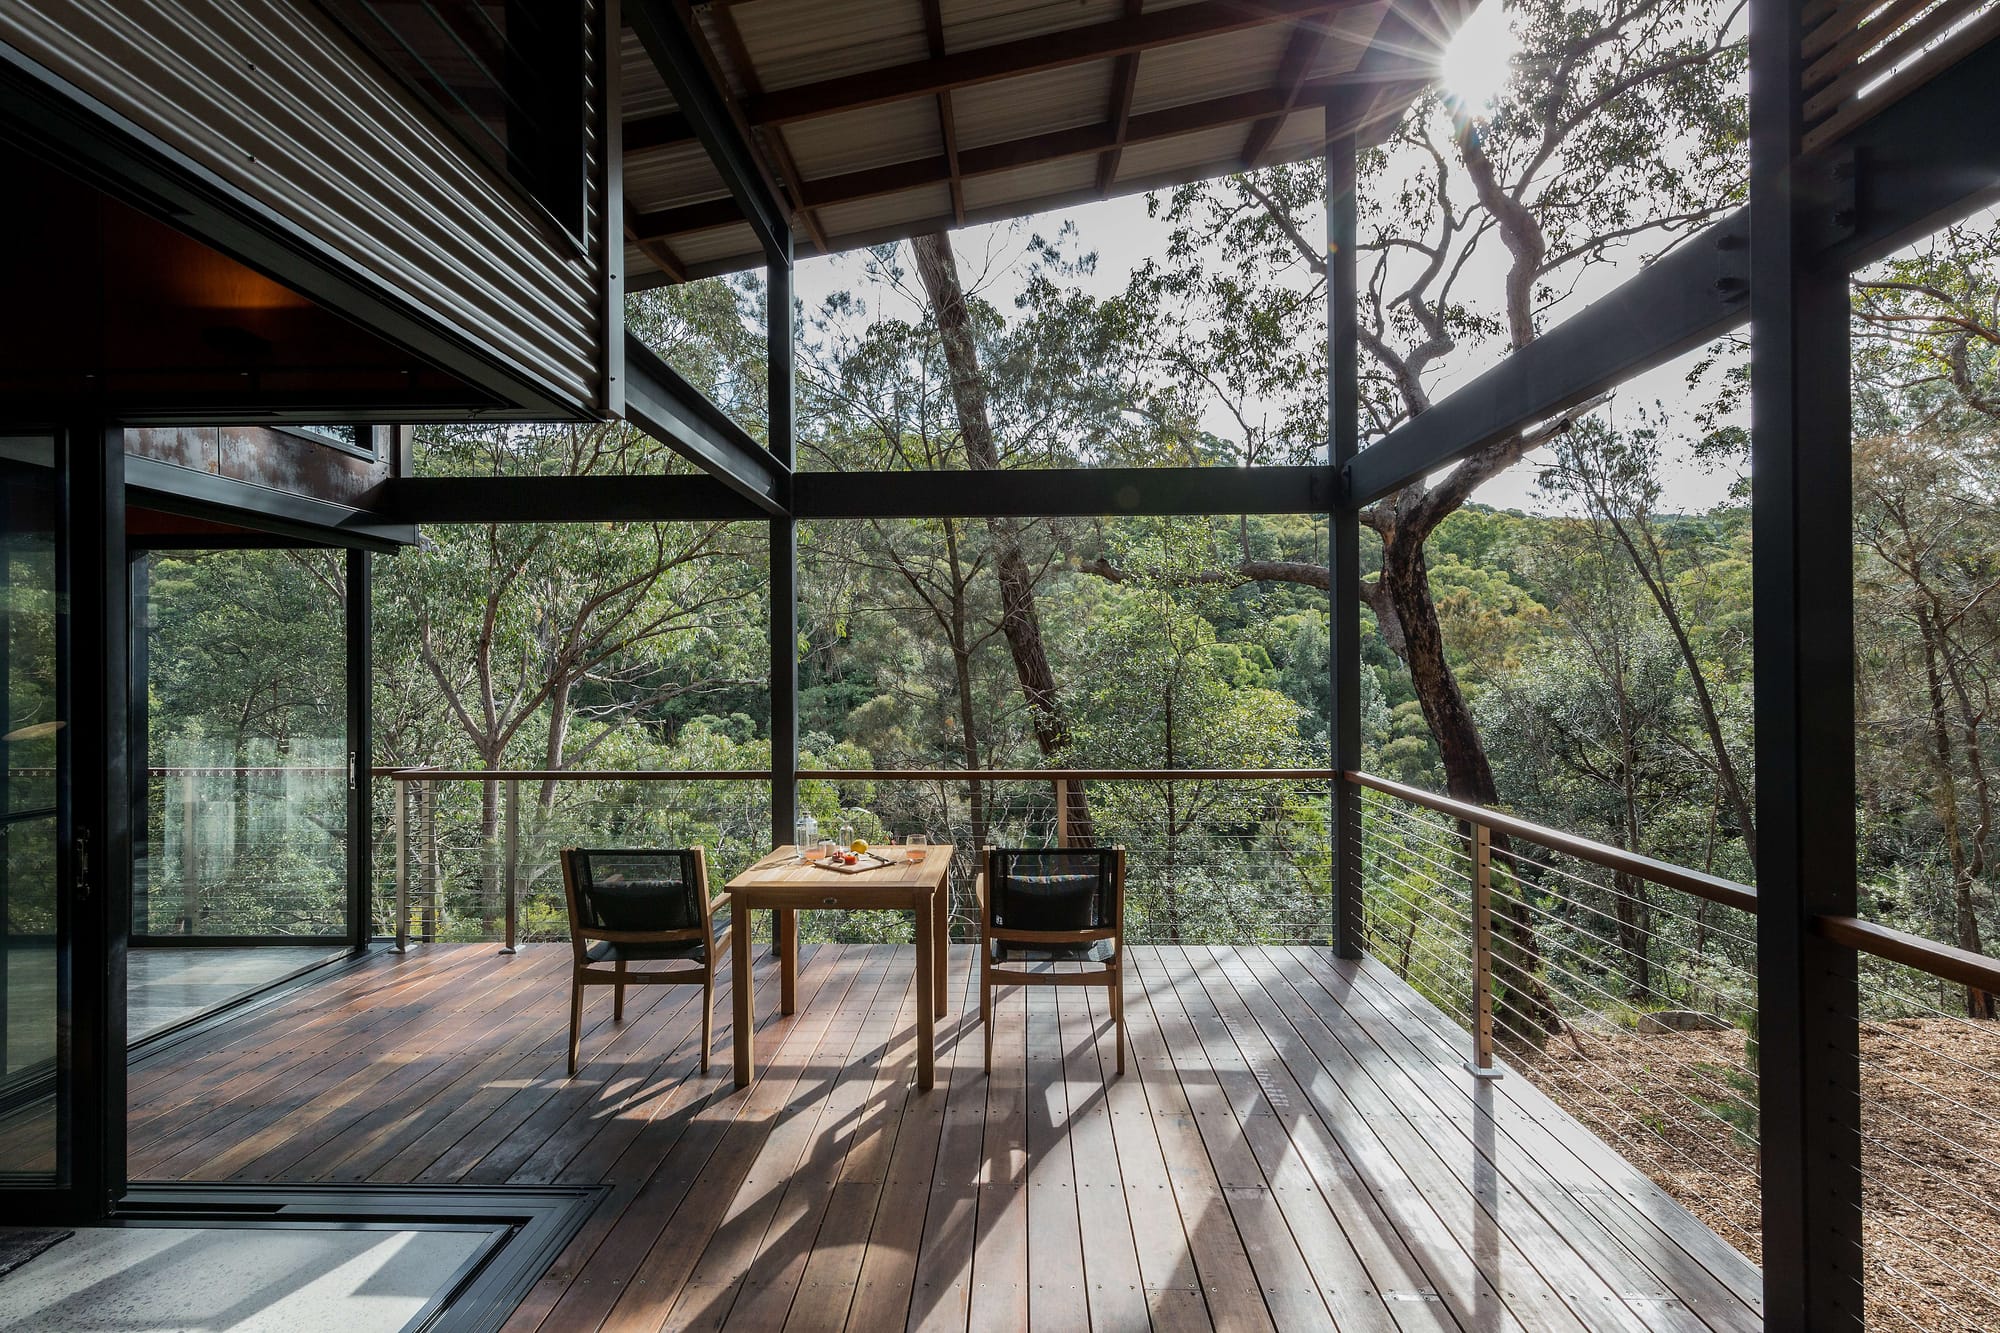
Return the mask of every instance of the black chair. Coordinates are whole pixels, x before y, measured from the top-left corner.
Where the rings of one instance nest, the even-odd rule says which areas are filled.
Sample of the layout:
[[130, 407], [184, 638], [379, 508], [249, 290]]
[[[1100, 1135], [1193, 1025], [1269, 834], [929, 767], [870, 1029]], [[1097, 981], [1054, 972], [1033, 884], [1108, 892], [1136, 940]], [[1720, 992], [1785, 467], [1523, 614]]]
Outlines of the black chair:
[[[1122, 985], [1122, 915], [1125, 875], [1124, 847], [1093, 849], [985, 849], [976, 886], [981, 915], [981, 1021], [986, 1030], [985, 1069], [990, 1073], [993, 1042], [991, 990], [1000, 985], [1096, 985], [1106, 987], [1116, 1031], [1117, 1073], [1125, 1072], [1125, 1039]], [[1061, 971], [1035, 967], [1035, 963], [1072, 962], [1093, 966]]]
[[[583, 987], [593, 985], [614, 986], [614, 1021], [621, 1021], [626, 984], [700, 984], [704, 989], [700, 1068], [708, 1071], [713, 1021], [714, 978], [719, 961], [726, 953], [730, 927], [727, 894], [710, 895], [703, 847], [678, 850], [563, 850], [562, 859], [573, 952], [568, 1059], [569, 1077], [577, 1072]], [[667, 965], [635, 971], [629, 966], [637, 963]]]

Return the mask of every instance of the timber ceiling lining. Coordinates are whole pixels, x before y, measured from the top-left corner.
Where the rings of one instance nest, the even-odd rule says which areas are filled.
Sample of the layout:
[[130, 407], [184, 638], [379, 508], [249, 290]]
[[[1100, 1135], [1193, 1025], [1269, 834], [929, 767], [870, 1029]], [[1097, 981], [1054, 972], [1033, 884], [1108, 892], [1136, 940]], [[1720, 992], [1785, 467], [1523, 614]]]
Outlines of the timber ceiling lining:
[[[1404, 0], [1388, 25], [1391, 0], [708, 0], [693, 9], [735, 107], [790, 209], [799, 254], [873, 244], [969, 221], [988, 220], [1306, 156], [1319, 150], [1328, 105], [1367, 139], [1379, 139], [1430, 78], [1435, 61], [1409, 34], [1446, 32], [1466, 0]], [[764, 253], [632, 32], [623, 41], [628, 269], [634, 286], [762, 266]]]

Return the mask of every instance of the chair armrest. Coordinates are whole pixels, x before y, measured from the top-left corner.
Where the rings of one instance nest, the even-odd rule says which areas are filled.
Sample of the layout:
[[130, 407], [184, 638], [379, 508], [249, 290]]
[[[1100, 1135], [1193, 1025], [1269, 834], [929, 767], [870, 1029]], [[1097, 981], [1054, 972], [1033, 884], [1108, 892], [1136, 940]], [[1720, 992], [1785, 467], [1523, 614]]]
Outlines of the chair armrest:
[[711, 899], [708, 905], [708, 909], [711, 915], [721, 908], [729, 904], [729, 895], [726, 891], [717, 894]]

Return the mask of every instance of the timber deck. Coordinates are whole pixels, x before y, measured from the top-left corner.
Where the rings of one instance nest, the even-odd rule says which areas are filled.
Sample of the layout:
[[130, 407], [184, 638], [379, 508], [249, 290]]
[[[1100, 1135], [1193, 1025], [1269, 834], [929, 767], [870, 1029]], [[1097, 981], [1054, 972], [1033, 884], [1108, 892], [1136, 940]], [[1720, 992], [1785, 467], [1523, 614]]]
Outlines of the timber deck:
[[1070, 986], [1001, 993], [993, 1077], [984, 1077], [969, 948], [952, 949], [951, 1014], [940, 1023], [937, 1088], [914, 1090], [914, 954], [908, 946], [820, 945], [803, 960], [798, 1012], [780, 1017], [769, 955], [757, 963], [760, 1074], [749, 1090], [732, 1088], [728, 997], [717, 996], [717, 1042], [708, 1074], [698, 1072], [699, 987], [635, 987], [618, 1026], [607, 995], [589, 995], [580, 1077], [563, 1079], [569, 952], [566, 946], [431, 945], [373, 959], [164, 1052], [132, 1070], [130, 1163], [133, 1180], [606, 1184], [592, 1220], [512, 1316], [510, 1329], [1287, 1329], [1752, 1330], [1762, 1327], [1757, 1270], [1519, 1076], [1477, 1085], [1462, 1066], [1463, 1034], [1379, 964], [1334, 961], [1324, 949], [1134, 947], [1128, 987], [1129, 1074], [1116, 1078], [1104, 994]]

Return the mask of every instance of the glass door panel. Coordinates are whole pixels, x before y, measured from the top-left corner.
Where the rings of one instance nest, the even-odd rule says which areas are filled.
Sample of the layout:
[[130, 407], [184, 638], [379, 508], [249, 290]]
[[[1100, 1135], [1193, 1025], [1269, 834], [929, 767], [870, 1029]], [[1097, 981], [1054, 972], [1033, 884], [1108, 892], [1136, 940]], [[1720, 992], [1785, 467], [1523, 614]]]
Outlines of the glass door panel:
[[140, 730], [146, 775], [142, 841], [138, 842], [128, 980], [128, 1031], [134, 1041], [263, 987], [343, 949], [348, 935], [347, 838], [348, 757], [344, 553], [336, 550], [232, 546], [149, 549], [134, 565], [135, 697], [145, 701]]
[[59, 507], [53, 439], [0, 436], [0, 920], [4, 920], [4, 945], [0, 953], [0, 1181], [51, 1182], [58, 1178], [57, 1072], [67, 1061], [59, 1015], [66, 1009], [69, 973], [65, 924], [58, 915], [58, 803], [65, 786], [64, 703], [58, 647], [57, 542]]

